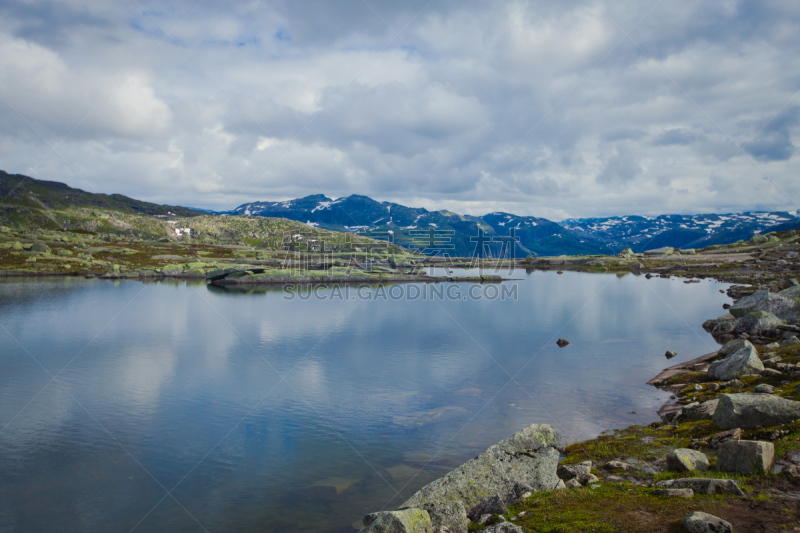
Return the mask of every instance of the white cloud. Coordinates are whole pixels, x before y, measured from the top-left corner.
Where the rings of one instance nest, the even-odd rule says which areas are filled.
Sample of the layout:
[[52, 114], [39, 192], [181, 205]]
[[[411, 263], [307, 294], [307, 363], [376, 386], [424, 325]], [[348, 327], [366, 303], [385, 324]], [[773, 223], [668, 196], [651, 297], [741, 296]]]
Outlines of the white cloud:
[[54, 1], [39, 10], [19, 1], [0, 8], [0, 95], [54, 146], [88, 114], [88, 118], [58, 149], [80, 178], [56, 155], [40, 163], [49, 150], [13, 111], [0, 102], [0, 156], [6, 170], [151, 200], [215, 208], [232, 207], [246, 201], [289, 198], [322, 192], [330, 196], [365, 194], [383, 200], [476, 214], [504, 211], [554, 218], [630, 214], [795, 207], [800, 194], [794, 139], [799, 131], [792, 98], [800, 68], [800, 6], [686, 1], [655, 6], [623, 1], [545, 3], [509, 1], [489, 6], [478, 2], [397, 3], [372, 0], [377, 16], [365, 5], [306, 2], [202, 6], [184, 20], [196, 4], [177, 1], [147, 12], [181, 45], [170, 42], [148, 16], [134, 8]]

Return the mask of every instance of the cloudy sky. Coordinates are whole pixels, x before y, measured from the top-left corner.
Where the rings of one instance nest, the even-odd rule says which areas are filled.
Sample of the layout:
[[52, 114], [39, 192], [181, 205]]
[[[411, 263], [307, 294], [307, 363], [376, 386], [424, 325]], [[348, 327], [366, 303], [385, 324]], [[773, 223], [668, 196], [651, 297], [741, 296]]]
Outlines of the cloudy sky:
[[800, 158], [796, 150], [800, 128], [800, 4], [796, 0], [754, 1], [571, 1], [363, 0], [187, 1], [0, 0], [0, 169], [66, 183], [92, 192], [117, 193], [157, 202], [227, 210], [248, 201], [285, 199], [320, 193], [333, 197], [361, 194], [414, 206], [476, 214], [499, 210], [554, 219], [629, 214], [728, 212], [755, 209], [787, 210], [800, 208]]

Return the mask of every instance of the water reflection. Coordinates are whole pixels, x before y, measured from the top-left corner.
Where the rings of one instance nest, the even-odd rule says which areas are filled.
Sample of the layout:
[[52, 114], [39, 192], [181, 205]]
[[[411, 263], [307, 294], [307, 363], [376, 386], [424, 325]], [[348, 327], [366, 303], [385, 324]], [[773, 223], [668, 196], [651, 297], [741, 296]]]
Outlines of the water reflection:
[[[673, 280], [572, 273], [518, 273], [516, 300], [384, 299], [286, 299], [283, 287], [218, 287], [201, 284], [68, 279], [3, 281], [0, 286], [0, 433], [0, 531], [105, 531], [119, 529], [149, 531], [198, 531], [198, 522], [210, 531], [348, 531], [363, 512], [397, 504], [427, 482], [525, 425], [535, 422], [554, 423], [569, 441], [590, 437], [607, 428], [652, 420], [665, 395], [643, 385], [666, 364], [664, 350], [680, 352], [673, 364], [711, 351], [715, 345], [699, 324], [722, 313], [722, 285], [707, 281], [689, 285]], [[571, 341], [563, 350], [554, 343], [559, 336]]]

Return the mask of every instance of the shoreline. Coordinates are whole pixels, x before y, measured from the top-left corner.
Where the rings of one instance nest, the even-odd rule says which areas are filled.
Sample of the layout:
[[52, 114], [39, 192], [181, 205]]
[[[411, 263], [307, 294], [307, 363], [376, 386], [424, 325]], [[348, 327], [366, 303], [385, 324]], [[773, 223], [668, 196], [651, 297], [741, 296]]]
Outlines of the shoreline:
[[[697, 510], [725, 518], [739, 531], [785, 532], [800, 521], [800, 400], [800, 340], [783, 340], [800, 327], [780, 327], [764, 332], [735, 336], [752, 340], [753, 351], [769, 369], [759, 375], [742, 375], [730, 382], [720, 383], [706, 374], [711, 363], [722, 356], [717, 350], [665, 368], [646, 383], [673, 395], [657, 412], [661, 420], [645, 425], [634, 425], [601, 433], [598, 437], [560, 448], [559, 483], [563, 483], [562, 466], [585, 471], [586, 482], [506, 496], [505, 504], [481, 516], [480, 505], [462, 507], [470, 513], [469, 531], [515, 532], [556, 531], [628, 531], [633, 523], [638, 532], [680, 531], [680, 519]], [[741, 428], [736, 439], [768, 442], [775, 450], [775, 469], [759, 474], [732, 474], [716, 469], [719, 446], [713, 443], [726, 429], [715, 426], [710, 412], [686, 410], [731, 393], [750, 393], [757, 387], [771, 387], [775, 395], [793, 400], [798, 406], [798, 417], [777, 427]], [[733, 269], [715, 261], [697, 269], [689, 269], [676, 258], [649, 267], [646, 277], [681, 277], [685, 282], [707, 278], [731, 284], [726, 294], [737, 301], [760, 290], [773, 293], [799, 286], [800, 268], [796, 251], [800, 249], [795, 231], [778, 234], [774, 246], [744, 254], [733, 244], [724, 251], [735, 259]], [[709, 469], [681, 471], [670, 466], [665, 456], [678, 448], [708, 454]], [[702, 326], [721, 345], [735, 337], [729, 330], [715, 329], [720, 321], [729, 322], [726, 303], [721, 319], [708, 319]], [[561, 264], [552, 268], [533, 268], [537, 270], [581, 270], [583, 266]], [[366, 515], [364, 533], [378, 533], [384, 530], [368, 525], [375, 515]], [[670, 486], [694, 486], [694, 491], [670, 493]], [[409, 501], [417, 501], [438, 480], [419, 490]], [[480, 455], [440, 479], [447, 479], [484, 455]], [[436, 504], [430, 504], [432, 522], [439, 520]], [[730, 492], [716, 488], [705, 494], [702, 487], [731, 487]], [[800, 306], [800, 293], [793, 300]]]

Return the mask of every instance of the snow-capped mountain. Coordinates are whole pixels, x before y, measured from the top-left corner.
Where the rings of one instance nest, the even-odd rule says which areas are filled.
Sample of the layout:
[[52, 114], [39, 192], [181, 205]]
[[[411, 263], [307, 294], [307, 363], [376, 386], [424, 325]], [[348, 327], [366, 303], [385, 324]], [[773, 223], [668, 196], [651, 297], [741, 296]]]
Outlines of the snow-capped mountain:
[[658, 217], [632, 216], [564, 220], [560, 224], [581, 237], [596, 239], [614, 249], [629, 246], [636, 252], [666, 246], [681, 248], [700, 248], [716, 244], [725, 244], [749, 239], [753, 234], [787, 230], [800, 227], [800, 214], [797, 210], [790, 212], [749, 212], [734, 214], [664, 215]]
[[502, 237], [509, 237], [511, 230], [519, 240], [514, 251], [515, 258], [530, 255], [591, 254], [612, 252], [607, 246], [591, 238], [579, 238], [569, 230], [547, 219], [519, 216], [506, 213], [493, 213], [480, 217], [461, 215], [446, 211], [429, 211], [423, 208], [413, 208], [390, 202], [379, 202], [365, 196], [353, 195], [335, 200], [322, 195], [314, 195], [298, 199], [279, 202], [255, 202], [241, 205], [227, 214], [236, 215], [278, 217], [287, 218], [327, 229], [367, 234], [377, 238], [386, 237], [403, 246], [415, 249], [439, 250], [452, 256], [470, 256], [476, 252], [497, 257], [503, 246]]
[[366, 196], [354, 195], [334, 200], [323, 195], [313, 195], [298, 199], [278, 202], [253, 202], [242, 205], [226, 214], [288, 218], [327, 229], [365, 234], [380, 238], [388, 238], [400, 245], [416, 249], [424, 249], [431, 243], [452, 256], [470, 256], [477, 251], [477, 243], [483, 243], [484, 252], [497, 256], [503, 246], [502, 239], [513, 233], [519, 240], [514, 252], [516, 257], [544, 255], [615, 253], [628, 246], [637, 252], [660, 247], [697, 248], [749, 239], [755, 233], [786, 230], [800, 227], [800, 212], [751, 212], [735, 214], [665, 215], [656, 217], [632, 216], [567, 220], [557, 223], [546, 219], [498, 212], [480, 216], [461, 215], [446, 211], [430, 211], [389, 202], [379, 202]]

